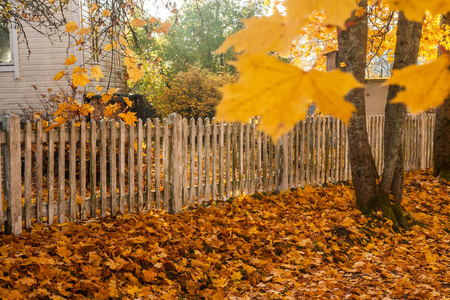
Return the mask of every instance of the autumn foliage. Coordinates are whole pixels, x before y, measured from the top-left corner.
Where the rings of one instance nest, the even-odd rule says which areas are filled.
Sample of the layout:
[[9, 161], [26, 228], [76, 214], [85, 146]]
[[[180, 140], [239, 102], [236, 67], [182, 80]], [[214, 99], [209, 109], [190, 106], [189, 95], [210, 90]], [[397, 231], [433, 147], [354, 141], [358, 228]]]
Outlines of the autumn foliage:
[[302, 190], [294, 190], [281, 194], [257, 194], [188, 208], [184, 214], [169, 215], [157, 210], [143, 215], [128, 215], [76, 224], [66, 223], [49, 227], [39, 226], [20, 237], [1, 236], [0, 298], [7, 299], [136, 299], [143, 297], [150, 299], [306, 299], [310, 298], [331, 299], [383, 299], [443, 299], [450, 294], [450, 262], [448, 252], [450, 200], [448, 183], [431, 177], [428, 172], [413, 172], [408, 174], [406, 181], [404, 206], [411, 212], [410, 221], [414, 226], [400, 234], [393, 231], [387, 221], [376, 215], [369, 217], [363, 216], [350, 199], [354, 196], [352, 188], [340, 184], [324, 188], [306, 187]]
[[232, 76], [225, 74], [214, 74], [206, 70], [202, 70], [196, 67], [191, 67], [187, 72], [182, 71], [176, 74], [173, 79], [167, 81], [166, 87], [163, 90], [162, 95], [153, 99], [153, 104], [157, 111], [158, 115], [165, 117], [172, 113], [177, 113], [186, 118], [212, 118], [215, 113], [215, 106], [221, 101], [221, 96], [220, 87], [232, 80]]

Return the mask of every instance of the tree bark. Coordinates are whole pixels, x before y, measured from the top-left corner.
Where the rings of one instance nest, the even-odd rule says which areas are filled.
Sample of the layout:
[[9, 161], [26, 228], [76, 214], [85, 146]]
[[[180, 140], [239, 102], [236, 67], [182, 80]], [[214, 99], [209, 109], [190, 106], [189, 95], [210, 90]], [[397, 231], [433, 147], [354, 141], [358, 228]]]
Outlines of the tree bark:
[[[365, 214], [377, 210], [383, 211], [384, 216], [392, 220], [394, 228], [407, 227], [401, 207], [401, 201], [404, 181], [403, 148], [402, 144], [405, 118], [407, 111], [403, 104], [391, 104], [390, 100], [394, 98], [401, 87], [396, 86], [390, 86], [388, 94], [385, 119], [385, 165], [381, 182], [379, 186], [375, 183], [378, 175], [368, 141], [366, 122], [364, 89], [355, 89], [347, 95], [347, 100], [355, 105], [357, 112], [353, 115], [348, 129], [348, 133], [352, 178], [354, 185], [357, 206]], [[338, 33], [339, 61], [345, 63], [344, 71], [351, 72], [358, 81], [365, 83], [367, 31], [367, 18], [360, 19], [353, 17], [349, 21], [355, 23], [351, 27]], [[398, 19], [397, 40], [394, 62], [394, 68], [399, 69], [416, 62], [417, 58], [421, 34], [421, 24], [407, 21], [401, 12]], [[360, 1], [359, 6], [366, 9], [368, 1]], [[391, 191], [395, 202], [391, 204], [390, 197]]]
[[[347, 95], [346, 100], [354, 104], [357, 110], [352, 116], [348, 130], [348, 137], [352, 178], [355, 190], [357, 206], [364, 213], [370, 210], [369, 204], [377, 197], [377, 188], [376, 183], [377, 173], [373, 157], [371, 153], [368, 138], [366, 124], [365, 95], [365, 88], [359, 88], [352, 91]], [[359, 82], [365, 84], [365, 77], [367, 42], [368, 35], [367, 18], [358, 18], [353, 15], [348, 21], [355, 23], [344, 31], [339, 31], [338, 36], [339, 60], [347, 65], [341, 68], [343, 71], [352, 73]], [[367, 8], [367, 0], [361, 0], [358, 5], [366, 10]]]
[[[434, 135], [434, 176], [440, 176], [450, 181], [450, 146], [449, 148], [450, 140], [450, 96], [446, 98], [444, 103], [436, 109], [436, 119]], [[441, 26], [446, 24], [450, 26], [450, 13], [448, 13], [442, 17], [441, 22]], [[446, 40], [444, 36], [442, 40]]]
[[[384, 145], [384, 168], [382, 178], [380, 185], [380, 193], [379, 202], [376, 206], [383, 206], [390, 205], [389, 197], [390, 191], [394, 197], [393, 201], [394, 205], [393, 209], [400, 226], [406, 227], [406, 223], [401, 212], [401, 202], [403, 191], [404, 171], [403, 138], [405, 126], [405, 118], [407, 114], [407, 110], [405, 105], [401, 103], [391, 103], [391, 101], [402, 88], [392, 84], [389, 88], [385, 110]], [[398, 13], [397, 40], [394, 57], [393, 69], [401, 69], [409, 65], [415, 64], [417, 60], [422, 32], [422, 24], [417, 22], [412, 22], [407, 20], [402, 12]]]

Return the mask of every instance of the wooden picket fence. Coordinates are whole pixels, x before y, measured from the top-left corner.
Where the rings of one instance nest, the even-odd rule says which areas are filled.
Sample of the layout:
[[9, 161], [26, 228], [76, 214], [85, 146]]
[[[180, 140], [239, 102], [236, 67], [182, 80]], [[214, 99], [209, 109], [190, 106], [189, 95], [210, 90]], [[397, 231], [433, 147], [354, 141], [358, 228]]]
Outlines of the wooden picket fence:
[[[223, 123], [211, 124], [210, 119], [186, 120], [175, 114], [161, 121], [157, 119], [138, 122], [136, 126], [127, 126], [122, 122], [81, 123], [78, 127], [72, 122], [68, 126], [45, 131], [41, 122], [21, 124], [18, 116], [4, 117], [0, 133], [2, 182], [3, 190], [0, 201], [0, 231], [16, 235], [21, 234], [23, 228], [31, 228], [32, 224], [49, 224], [146, 211], [154, 208], [167, 210], [171, 213], [179, 213], [185, 205], [249, 194], [344, 181], [351, 180], [346, 125], [331, 117], [310, 117], [299, 123], [275, 145], [266, 135], [256, 130], [258, 119], [254, 119], [247, 123]], [[408, 115], [406, 122], [405, 143], [405, 162], [406, 170], [431, 168], [432, 164], [432, 140], [435, 116], [430, 114]], [[383, 169], [383, 116], [368, 116], [367, 124], [372, 151], [379, 171]]]

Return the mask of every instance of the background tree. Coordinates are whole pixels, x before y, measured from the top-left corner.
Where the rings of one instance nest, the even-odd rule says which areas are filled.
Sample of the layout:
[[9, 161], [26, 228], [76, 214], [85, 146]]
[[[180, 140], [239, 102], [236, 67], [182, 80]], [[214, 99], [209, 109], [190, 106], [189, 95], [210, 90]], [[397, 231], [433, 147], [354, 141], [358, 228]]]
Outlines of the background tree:
[[162, 95], [155, 100], [153, 104], [157, 111], [158, 115], [164, 117], [174, 112], [179, 114], [186, 118], [203, 118], [207, 117], [212, 118], [215, 112], [215, 108], [221, 99], [220, 87], [229, 82], [231, 76], [224, 74], [214, 74], [207, 70], [201, 70], [192, 66], [187, 72], [182, 71], [176, 74], [173, 79], [169, 80], [163, 90]]
[[[434, 176], [440, 176], [450, 181], [450, 146], [449, 148], [450, 140], [450, 96], [446, 98], [445, 102], [436, 109], [436, 117], [434, 141]], [[442, 17], [441, 25], [445, 31], [445, 35], [441, 38], [441, 46], [440, 51], [442, 55], [446, 48], [448, 51], [450, 47], [450, 13], [448, 13]]]
[[255, 16], [261, 15], [264, 11], [264, 5], [262, 0], [252, 1], [248, 0], [244, 1], [228, 0], [208, 0], [204, 1], [190, 0], [184, 6], [173, 18], [174, 19], [170, 22], [174, 24], [167, 35], [162, 38], [160, 56], [162, 59], [165, 69], [165, 75], [170, 76], [181, 71], [187, 71], [190, 66], [197, 66], [203, 69], [207, 69], [214, 73], [221, 72], [233, 72], [233, 68], [229, 65], [225, 63], [234, 57], [232, 50], [222, 54], [214, 54], [215, 50], [223, 43], [227, 36], [234, 33], [243, 28], [243, 24], [241, 20]]

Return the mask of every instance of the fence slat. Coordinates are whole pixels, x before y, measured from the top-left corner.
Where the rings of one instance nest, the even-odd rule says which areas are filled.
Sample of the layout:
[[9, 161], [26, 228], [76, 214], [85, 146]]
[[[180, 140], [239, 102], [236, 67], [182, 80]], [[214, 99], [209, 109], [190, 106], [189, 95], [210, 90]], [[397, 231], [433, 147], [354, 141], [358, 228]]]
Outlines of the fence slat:
[[42, 124], [41, 120], [36, 123], [36, 177], [36, 220], [37, 224], [42, 224], [43, 220], [43, 144], [42, 139], [43, 135]]
[[131, 125], [127, 127], [129, 131], [128, 154], [128, 212], [131, 213], [135, 210], [135, 154], [135, 135], [136, 137], [135, 126]]
[[163, 155], [162, 153], [163, 161], [163, 188], [164, 192], [163, 197], [163, 208], [168, 210], [170, 197], [169, 188], [170, 190], [169, 183], [170, 185], [169, 168], [170, 146], [169, 141], [170, 137], [169, 136], [169, 123], [170, 123], [168, 118], [164, 118], [163, 121]]
[[96, 188], [97, 175], [97, 171], [96, 164], [97, 166], [96, 153], [97, 149], [96, 144], [97, 137], [96, 124], [95, 120], [91, 120], [90, 125], [90, 218], [96, 218], [97, 205]]
[[56, 211], [55, 212], [54, 189], [54, 150], [55, 152], [54, 143], [54, 138], [55, 130], [53, 129], [48, 132], [48, 154], [47, 177], [48, 200], [48, 224], [51, 225], [53, 224]]
[[69, 125], [69, 184], [69, 220], [72, 222], [76, 221], [77, 206], [76, 195], [76, 153], [77, 155], [76, 138], [75, 123], [73, 119]]
[[250, 193], [253, 194], [255, 193], [255, 188], [256, 188], [255, 184], [256, 180], [256, 148], [255, 150], [256, 138], [255, 140], [256, 129], [255, 118], [252, 118], [250, 127], [251, 129], [250, 147], [251, 151], [250, 155], [250, 173], [251, 173], [249, 178], [250, 180]]
[[151, 209], [153, 201], [152, 184], [152, 148], [153, 150], [152, 141], [152, 123], [150, 119], [146, 119], [146, 141], [145, 139], [146, 146], [146, 192], [147, 192], [145, 201], [147, 210]]
[[204, 131], [203, 120], [200, 118], [198, 118], [197, 125], [198, 129], [197, 136], [197, 199], [198, 203], [202, 203], [203, 201], [203, 139]]
[[268, 182], [269, 186], [268, 187], [268, 191], [273, 191], [274, 189], [274, 178], [275, 180], [274, 171], [274, 155], [275, 144], [274, 146], [273, 141], [269, 136], [268, 138], [269, 158], [269, 166], [268, 170], [269, 174]]
[[[20, 142], [21, 138], [20, 125], [20, 118], [16, 116], [6, 116], [3, 120], [3, 125], [4, 129], [7, 133], [6, 146], [5, 145], [4, 160], [5, 164], [3, 169], [5, 181], [4, 190], [5, 198], [8, 200], [9, 206], [7, 210], [7, 222], [5, 227], [5, 231], [7, 234], [20, 235], [22, 232], [22, 213], [21, 190], [21, 174], [17, 171], [21, 169], [21, 146]], [[2, 224], [3, 224], [3, 207], [0, 212]]]
[[294, 156], [294, 164], [293, 187], [297, 188], [299, 184], [299, 162], [300, 158], [299, 151], [299, 135], [300, 123], [297, 123], [294, 127], [293, 141], [294, 145], [294, 150], [293, 148]]
[[[24, 216], [25, 228], [31, 228], [32, 222], [32, 213], [31, 192], [32, 185], [31, 181], [32, 159], [32, 146], [31, 142], [32, 138], [32, 131], [31, 122], [27, 120], [25, 127], [25, 131], [24, 160], [24, 186], [25, 214]], [[3, 215], [3, 211], [0, 211], [0, 215]]]
[[306, 161], [305, 154], [305, 132], [306, 120], [304, 120], [299, 123], [299, 131], [298, 135], [300, 140], [300, 154], [299, 158], [300, 168], [300, 186], [303, 188], [305, 185], [305, 174], [306, 176], [305, 165]]
[[220, 164], [220, 161], [217, 160], [217, 137], [218, 125], [213, 122], [212, 125], [212, 138], [211, 136], [212, 142], [212, 146], [211, 150], [212, 154], [212, 178], [211, 183], [212, 181], [211, 192], [211, 197], [213, 201], [217, 199], [217, 164]]
[[224, 200], [224, 170], [224, 152], [223, 154], [224, 146], [224, 123], [220, 121], [219, 126], [219, 144], [218, 146], [219, 158], [218, 162], [219, 166], [218, 187], [219, 195], [218, 199], [220, 200]]
[[[66, 139], [65, 128], [66, 127], [62, 126], [59, 129], [59, 134], [58, 165], [58, 198], [59, 202], [58, 223], [65, 223], [65, 215], [66, 211], [65, 204], [65, 143]], [[95, 218], [95, 210], [93, 216], [91, 213], [91, 218]], [[95, 167], [95, 158], [93, 163]], [[92, 148], [91, 151], [92, 154]], [[92, 160], [92, 155], [91, 158]], [[95, 191], [94, 194], [95, 196]]]
[[230, 196], [231, 187], [230, 172], [231, 165], [230, 161], [231, 143], [231, 136], [232, 124], [231, 122], [226, 124], [226, 136], [225, 141], [226, 139], [225, 149], [226, 147], [225, 156], [226, 156], [225, 161], [224, 160], [226, 166], [225, 173], [225, 198], [223, 199], [228, 199]]
[[193, 204], [194, 203], [195, 195], [195, 157], [196, 150], [195, 143], [196, 132], [195, 119], [191, 117], [190, 122], [190, 191], [189, 204]]
[[[87, 206], [86, 195], [86, 138], [87, 140], [86, 133], [86, 123], [83, 119], [80, 126], [80, 185], [80, 195], [81, 199], [80, 210], [80, 219], [85, 221], [86, 217]], [[50, 145], [50, 134], [54, 132], [50, 130], [49, 135], [49, 150], [51, 146], [53, 149], [53, 145]], [[49, 199], [49, 206], [50, 204], [50, 197]], [[49, 219], [50, 217], [50, 211], [49, 213]], [[49, 175], [50, 178], [50, 172]], [[49, 192], [50, 194], [50, 189]]]
[[182, 124], [183, 130], [182, 134], [183, 144], [183, 158], [182, 156], [183, 162], [183, 202], [183, 206], [188, 204], [188, 167], [189, 163], [188, 152], [188, 134], [189, 136], [187, 119], [183, 117]]
[[136, 160], [137, 158], [137, 194], [138, 192], [137, 199], [137, 211], [140, 212], [142, 211], [144, 207], [143, 204], [144, 200], [143, 199], [143, 148], [142, 150], [143, 144], [143, 126], [142, 121], [140, 118], [137, 123], [137, 155]]
[[109, 176], [110, 184], [110, 192], [111, 198], [110, 202], [111, 208], [111, 215], [116, 217], [118, 208], [117, 193], [117, 175], [116, 162], [117, 156], [116, 141], [117, 137], [116, 122], [115, 120], [111, 120], [109, 124], [110, 134], [110, 139], [109, 143], [110, 151], [109, 155], [110, 159], [110, 169], [109, 167], [110, 172]]
[[161, 133], [161, 126], [160, 121], [157, 117], [155, 120], [154, 126], [155, 130], [155, 145], [154, 149], [155, 165], [155, 196], [156, 208], [159, 209], [161, 208], [161, 162], [160, 155]]
[[262, 149], [263, 153], [262, 158], [262, 190], [263, 192], [267, 192], [268, 186], [268, 177], [267, 179], [268, 171], [268, 139], [266, 134], [262, 132]]
[[205, 178], [204, 183], [205, 181], [204, 190], [204, 198], [206, 202], [210, 200], [210, 169], [211, 165], [210, 161], [211, 159], [210, 144], [211, 130], [211, 126], [209, 118], [206, 118], [205, 121], [205, 169], [204, 173]]
[[124, 214], [125, 212], [125, 148], [126, 138], [125, 133], [126, 129], [125, 124], [121, 119], [119, 122], [119, 154], [118, 152], [119, 158], [119, 208], [120, 214]]
[[244, 125], [240, 122], [238, 123], [239, 139], [239, 195], [242, 195], [244, 192]]
[[107, 175], [106, 170], [107, 150], [106, 135], [107, 137], [106, 125], [106, 121], [101, 119], [100, 126], [100, 158], [99, 156], [100, 162], [100, 209], [101, 217], [106, 217], [107, 207]]

